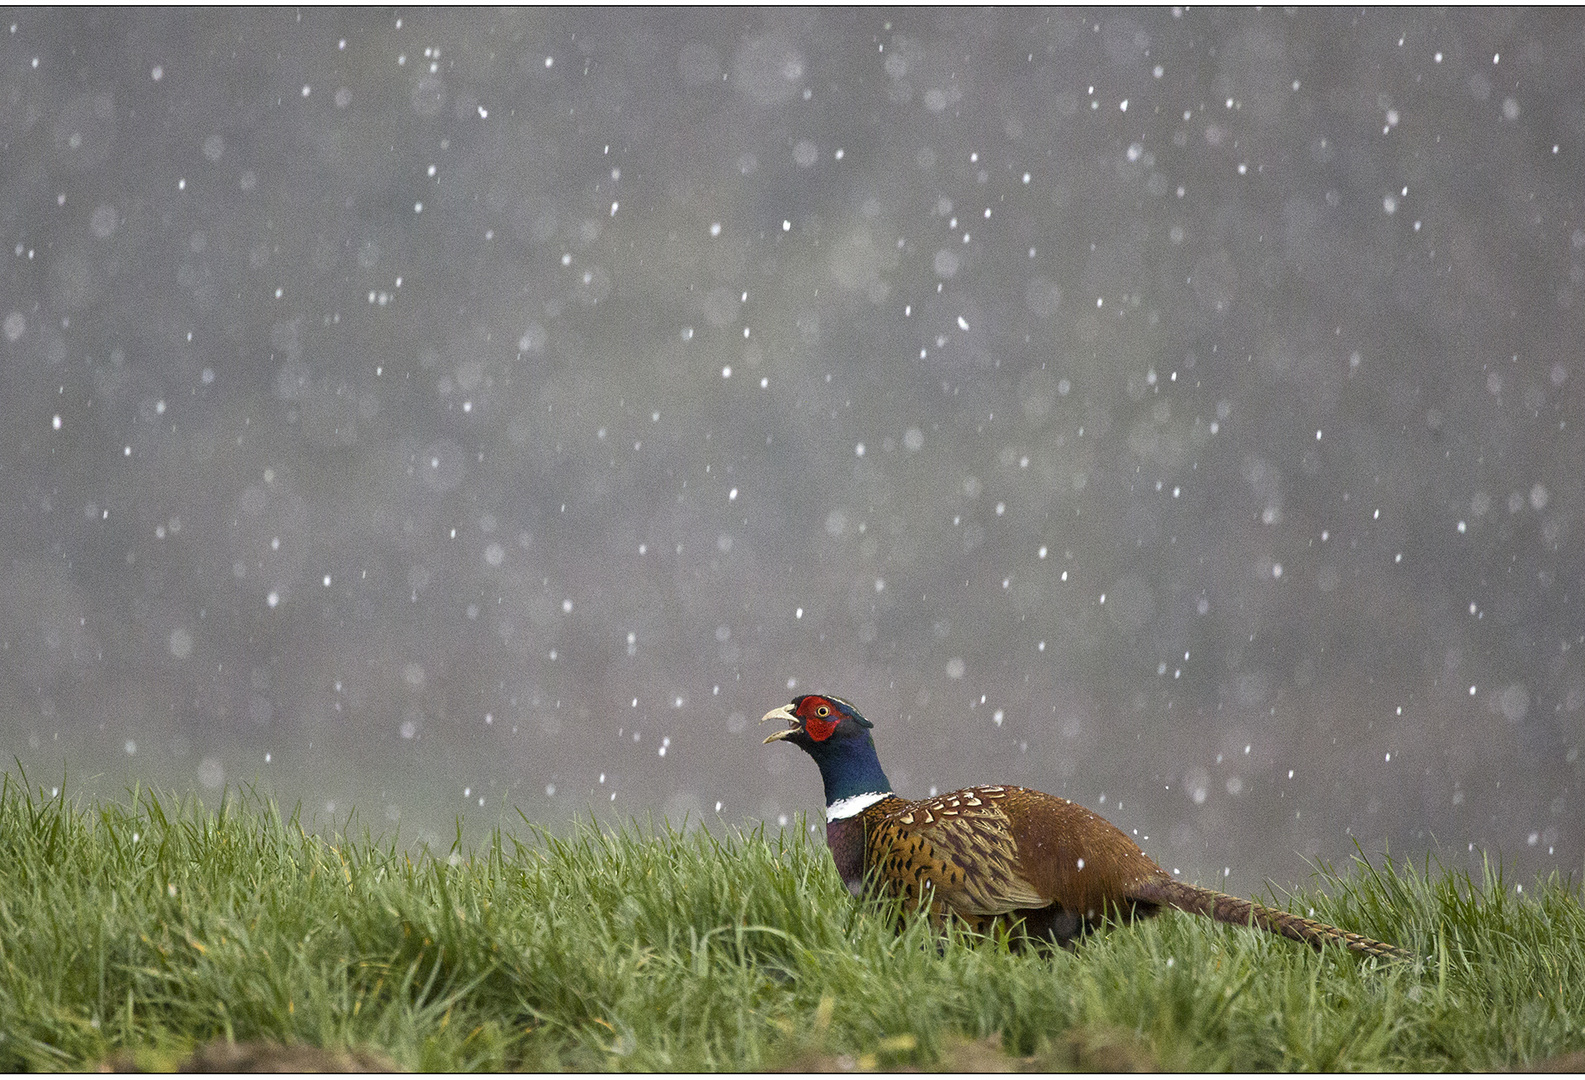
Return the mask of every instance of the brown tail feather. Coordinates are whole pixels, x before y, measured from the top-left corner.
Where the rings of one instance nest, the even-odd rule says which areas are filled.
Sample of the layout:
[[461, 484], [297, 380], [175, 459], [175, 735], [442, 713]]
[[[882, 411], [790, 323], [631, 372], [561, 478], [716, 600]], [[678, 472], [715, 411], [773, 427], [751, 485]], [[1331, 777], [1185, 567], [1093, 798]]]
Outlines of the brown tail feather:
[[1313, 920], [1270, 908], [1251, 901], [1169, 878], [1142, 881], [1129, 890], [1132, 899], [1173, 907], [1186, 912], [1207, 916], [1217, 921], [1235, 925], [1254, 925], [1277, 934], [1318, 947], [1328, 943], [1341, 945], [1353, 951], [1369, 955], [1407, 960], [1413, 956], [1401, 948]]

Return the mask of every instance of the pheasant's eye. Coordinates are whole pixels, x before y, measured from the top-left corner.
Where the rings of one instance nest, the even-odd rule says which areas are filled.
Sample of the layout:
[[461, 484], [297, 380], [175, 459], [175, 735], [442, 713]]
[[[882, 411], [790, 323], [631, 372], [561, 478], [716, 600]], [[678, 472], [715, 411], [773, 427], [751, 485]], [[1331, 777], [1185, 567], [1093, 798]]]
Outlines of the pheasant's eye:
[[815, 712], [817, 717], [825, 717], [829, 715], [830, 711], [827, 706], [821, 705], [816, 708]]

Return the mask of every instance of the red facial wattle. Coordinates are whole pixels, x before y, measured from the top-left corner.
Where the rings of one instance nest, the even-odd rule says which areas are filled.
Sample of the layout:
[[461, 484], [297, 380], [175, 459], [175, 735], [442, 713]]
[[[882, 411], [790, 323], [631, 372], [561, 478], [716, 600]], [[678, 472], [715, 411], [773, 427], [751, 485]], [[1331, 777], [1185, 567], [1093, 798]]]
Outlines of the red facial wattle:
[[815, 742], [823, 742], [832, 735], [840, 719], [839, 715], [834, 708], [827, 703], [817, 699], [804, 702], [804, 707], [798, 710], [807, 715], [803, 716], [805, 733]]
[[837, 719], [833, 717], [825, 718], [809, 718], [805, 724], [805, 731], [811, 739], [818, 742], [823, 741], [831, 736], [837, 725]]

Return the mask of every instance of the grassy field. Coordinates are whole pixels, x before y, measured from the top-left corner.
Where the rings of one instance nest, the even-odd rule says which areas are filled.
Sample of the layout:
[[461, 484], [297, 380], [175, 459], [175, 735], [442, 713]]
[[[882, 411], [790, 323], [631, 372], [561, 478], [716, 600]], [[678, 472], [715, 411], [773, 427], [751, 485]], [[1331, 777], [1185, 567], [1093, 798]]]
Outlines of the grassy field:
[[0, 1070], [80, 1070], [104, 1063], [168, 1069], [215, 1040], [296, 1044], [360, 1053], [363, 1063], [426, 1070], [890, 1068], [1163, 1068], [1175, 1070], [1486, 1070], [1532, 1065], [1585, 1048], [1585, 912], [1572, 882], [1473, 881], [1435, 868], [1360, 863], [1287, 902], [1338, 925], [1402, 944], [1426, 959], [1414, 964], [1369, 961], [1179, 914], [1093, 937], [1072, 954], [1018, 955], [989, 942], [935, 941], [922, 923], [897, 936], [877, 913], [850, 900], [821, 846], [799, 830], [680, 834], [661, 827], [496, 837], [480, 851], [428, 857], [365, 837], [319, 838], [263, 801], [243, 798], [221, 813], [139, 792], [121, 804], [81, 807], [5, 776], [0, 786]]

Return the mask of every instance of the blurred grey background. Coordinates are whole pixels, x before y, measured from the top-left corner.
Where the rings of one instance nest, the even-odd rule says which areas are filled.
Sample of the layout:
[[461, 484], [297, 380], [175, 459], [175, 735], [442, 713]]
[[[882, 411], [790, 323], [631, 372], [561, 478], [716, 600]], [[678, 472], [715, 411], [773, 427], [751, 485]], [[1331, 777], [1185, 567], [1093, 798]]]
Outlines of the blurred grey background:
[[762, 747], [754, 720], [795, 693], [830, 690], [866, 711], [897, 789], [912, 797], [977, 782], [1022, 783], [1080, 800], [1133, 832], [1169, 869], [1241, 892], [1307, 878], [1306, 860], [1391, 851], [1463, 864], [1488, 849], [1524, 875], [1583, 866], [1585, 383], [1585, 17], [1576, 11], [439, 11], [26, 9], [0, 17], [0, 729], [32, 784], [115, 798], [135, 783], [220, 797], [250, 783], [324, 825], [343, 822], [439, 846], [527, 819], [561, 829], [575, 814], [790, 826], [822, 802], [814, 766], [789, 747]]

